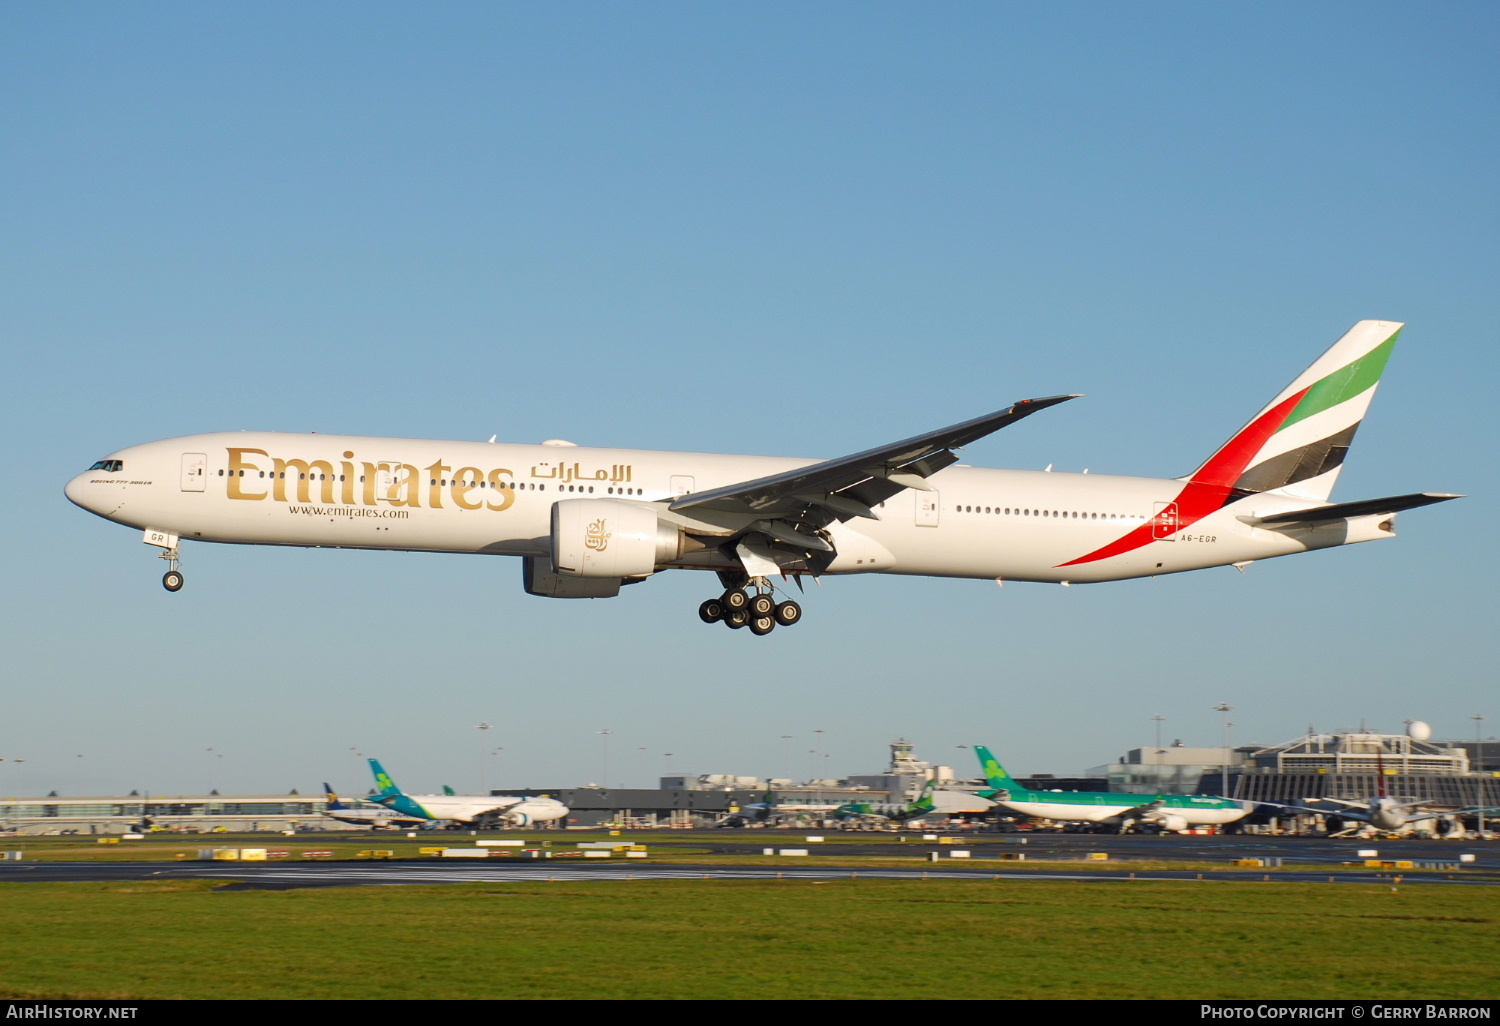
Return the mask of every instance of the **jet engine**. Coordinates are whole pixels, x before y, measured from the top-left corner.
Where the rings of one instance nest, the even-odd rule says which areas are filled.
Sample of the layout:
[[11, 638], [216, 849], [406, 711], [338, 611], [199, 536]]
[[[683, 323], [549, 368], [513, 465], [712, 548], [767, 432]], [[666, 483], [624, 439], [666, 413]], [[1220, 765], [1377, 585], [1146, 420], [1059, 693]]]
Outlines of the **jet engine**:
[[1178, 815], [1168, 814], [1164, 814], [1158, 817], [1157, 821], [1161, 830], [1169, 832], [1176, 832], [1184, 830], [1188, 828], [1188, 824], [1185, 818]]
[[605, 499], [572, 499], [556, 502], [552, 508], [551, 533], [552, 567], [557, 574], [577, 578], [637, 578], [652, 574], [662, 564], [677, 560], [687, 549], [704, 547], [686, 536], [681, 529], [660, 521], [654, 508], [645, 504]]

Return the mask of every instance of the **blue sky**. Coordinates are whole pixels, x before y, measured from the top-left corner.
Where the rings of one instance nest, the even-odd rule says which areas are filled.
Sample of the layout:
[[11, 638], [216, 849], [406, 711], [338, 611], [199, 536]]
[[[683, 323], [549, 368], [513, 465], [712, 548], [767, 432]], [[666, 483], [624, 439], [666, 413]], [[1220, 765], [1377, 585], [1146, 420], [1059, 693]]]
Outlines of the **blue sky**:
[[[1491, 497], [1496, 493], [1497, 10], [1492, 4], [1101, 4], [28, 4], [0, 3], [0, 270], [6, 555], [0, 793], [263, 791], [366, 785], [356, 752], [379, 756], [408, 787], [570, 785], [604, 778], [602, 730], [609, 729], [611, 783], [643, 784], [664, 772], [877, 772], [890, 737], [910, 736], [924, 757], [968, 767], [963, 745], [987, 743], [1018, 772], [1073, 773], [1151, 741], [1155, 713], [1188, 745], [1219, 740], [1218, 701], [1233, 703], [1236, 743], [1277, 743], [1304, 730], [1428, 719], [1441, 737], [1499, 732]], [[1409, 322], [1340, 482], [1339, 499], [1445, 489], [1474, 497], [1401, 517], [1399, 541], [1150, 581], [1072, 588], [888, 578], [830, 580], [807, 600], [805, 624], [761, 640], [698, 623], [706, 577], [670, 573], [603, 603], [528, 598], [513, 560], [201, 546], [186, 550], [187, 590], [166, 595], [154, 555], [134, 534], [66, 504], [62, 484], [110, 449], [173, 435], [237, 428], [537, 441], [815, 456], [841, 454], [992, 410], [1026, 395], [1089, 394], [966, 449], [971, 464], [1177, 475], [1192, 467], [1358, 318]]]

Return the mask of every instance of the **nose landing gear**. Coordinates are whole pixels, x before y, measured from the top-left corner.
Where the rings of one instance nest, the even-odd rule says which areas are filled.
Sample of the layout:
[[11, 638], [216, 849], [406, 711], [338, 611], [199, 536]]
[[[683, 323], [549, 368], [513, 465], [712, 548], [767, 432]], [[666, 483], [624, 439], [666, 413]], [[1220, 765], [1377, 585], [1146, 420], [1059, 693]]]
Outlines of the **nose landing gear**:
[[707, 600], [699, 606], [699, 617], [706, 623], [722, 622], [733, 630], [748, 626], [752, 634], [763, 636], [771, 633], [777, 625], [788, 626], [801, 621], [802, 611], [798, 603], [789, 599], [779, 603], [775, 600], [772, 586], [763, 576], [746, 581], [746, 586], [756, 589], [753, 594], [744, 587], [731, 587], [720, 597]]
[[174, 547], [159, 554], [159, 558], [169, 560], [169, 570], [163, 575], [162, 582], [164, 588], [169, 592], [175, 593], [181, 590], [185, 582], [185, 578], [180, 569], [180, 556], [178, 550]]

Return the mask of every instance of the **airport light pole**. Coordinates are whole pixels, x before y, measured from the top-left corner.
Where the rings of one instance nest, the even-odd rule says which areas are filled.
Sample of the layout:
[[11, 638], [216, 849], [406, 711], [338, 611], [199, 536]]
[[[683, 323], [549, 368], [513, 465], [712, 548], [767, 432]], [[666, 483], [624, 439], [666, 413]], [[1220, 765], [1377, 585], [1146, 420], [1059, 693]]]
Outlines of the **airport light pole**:
[[1475, 758], [1479, 765], [1480, 775], [1476, 777], [1476, 784], [1478, 816], [1477, 824], [1479, 837], [1483, 841], [1485, 833], [1484, 817], [1486, 793], [1483, 783], [1484, 779], [1482, 775], [1484, 763], [1483, 757], [1482, 724], [1486, 717], [1476, 713], [1470, 717], [1476, 723], [1476, 735]]
[[481, 794], [488, 793], [487, 761], [486, 754], [488, 748], [487, 741], [487, 732], [493, 728], [487, 721], [483, 721], [474, 728], [479, 732], [480, 747], [481, 781]]
[[1158, 714], [1153, 714], [1151, 718], [1155, 727], [1155, 738], [1154, 759], [1156, 767], [1156, 787], [1161, 788], [1162, 768], [1165, 752], [1162, 746], [1161, 738], [1162, 724], [1166, 718]]
[[206, 793], [213, 793], [215, 789], [214, 785], [215, 767], [215, 758], [222, 760], [223, 756], [222, 753], [217, 752], [215, 748], [211, 747], [205, 750], [208, 764], [208, 780], [209, 786]]
[[1230, 754], [1230, 731], [1234, 724], [1228, 720], [1228, 714], [1234, 708], [1226, 702], [1222, 702], [1215, 706], [1214, 710], [1224, 714], [1223, 733], [1223, 748], [1221, 778], [1221, 797], [1228, 798], [1228, 774]]
[[609, 737], [614, 734], [613, 730], [604, 729], [596, 732], [602, 739], [603, 765], [603, 776], [602, 780], [604, 789], [608, 789], [609, 785]]

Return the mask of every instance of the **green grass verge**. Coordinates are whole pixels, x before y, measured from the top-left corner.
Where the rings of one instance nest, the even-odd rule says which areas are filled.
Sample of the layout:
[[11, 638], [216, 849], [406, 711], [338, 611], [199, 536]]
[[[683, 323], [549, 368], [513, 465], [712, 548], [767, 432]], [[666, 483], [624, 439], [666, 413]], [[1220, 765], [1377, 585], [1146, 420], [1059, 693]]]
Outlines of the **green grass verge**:
[[864, 880], [521, 883], [264, 891], [217, 891], [207, 882], [0, 885], [0, 996], [32, 998], [913, 998], [920, 997], [1492, 999], [1500, 995], [1500, 889], [1233, 883], [904, 881]]

